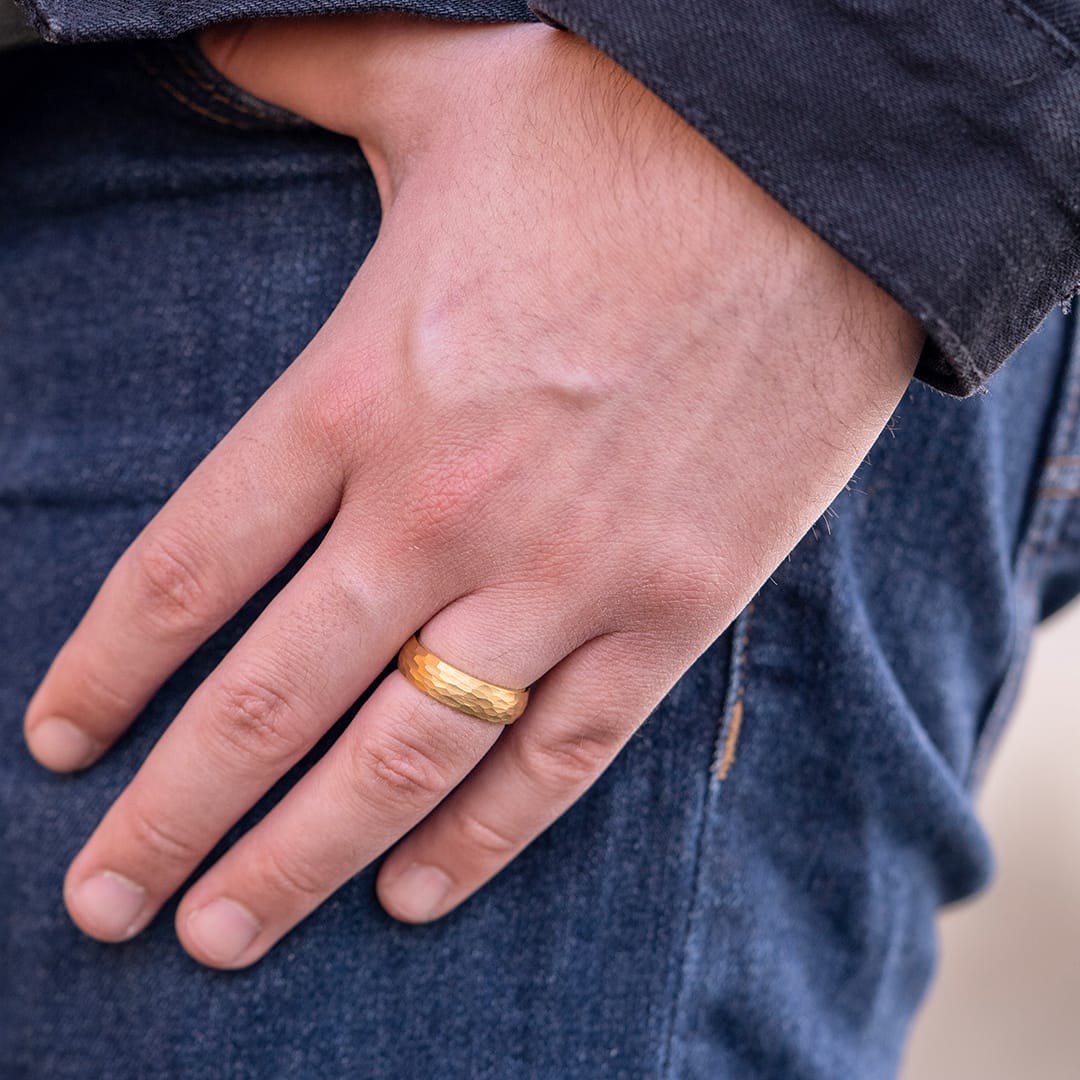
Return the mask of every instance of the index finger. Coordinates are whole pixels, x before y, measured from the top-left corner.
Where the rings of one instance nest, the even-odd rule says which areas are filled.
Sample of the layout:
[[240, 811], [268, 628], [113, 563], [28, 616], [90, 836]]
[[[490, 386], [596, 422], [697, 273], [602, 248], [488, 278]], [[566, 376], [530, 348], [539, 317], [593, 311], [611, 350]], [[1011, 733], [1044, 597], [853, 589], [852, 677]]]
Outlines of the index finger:
[[130, 724], [169, 675], [291, 559], [298, 549], [332, 517], [339, 503], [343, 482], [332, 455], [324, 452], [284, 378], [261, 398], [174, 494], [116, 562], [81, 621], [56, 656], [25, 711], [24, 732], [31, 754], [47, 768], [66, 772], [91, 765]]

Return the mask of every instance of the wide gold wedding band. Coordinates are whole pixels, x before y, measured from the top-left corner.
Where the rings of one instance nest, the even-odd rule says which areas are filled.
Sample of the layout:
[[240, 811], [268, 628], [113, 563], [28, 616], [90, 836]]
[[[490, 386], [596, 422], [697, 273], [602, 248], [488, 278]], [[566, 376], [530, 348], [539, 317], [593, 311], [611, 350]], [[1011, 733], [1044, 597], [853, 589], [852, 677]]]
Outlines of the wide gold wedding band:
[[408, 640], [398, 653], [398, 669], [415, 686], [430, 697], [462, 713], [497, 724], [510, 724], [524, 711], [528, 698], [528, 689], [510, 689], [482, 680], [450, 665], [425, 648], [415, 634]]

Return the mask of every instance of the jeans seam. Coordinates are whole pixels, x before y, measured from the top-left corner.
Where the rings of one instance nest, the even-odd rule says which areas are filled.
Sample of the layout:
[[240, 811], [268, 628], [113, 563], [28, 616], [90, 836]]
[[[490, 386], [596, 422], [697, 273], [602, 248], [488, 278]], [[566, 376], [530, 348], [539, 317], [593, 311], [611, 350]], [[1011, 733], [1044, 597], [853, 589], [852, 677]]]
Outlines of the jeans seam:
[[1043, 39], [1044, 42], [1066, 67], [1072, 67], [1080, 56], [1076, 48], [1070, 40], [1047, 20], [1018, 0], [1001, 0], [1004, 10]]
[[712, 773], [719, 782], [726, 780], [735, 762], [738, 741], [741, 733], [743, 719], [749, 637], [756, 601], [752, 600], [741, 615], [741, 633], [733, 645], [733, 654], [737, 652], [737, 661], [732, 665], [729, 685], [735, 685], [735, 694], [730, 709], [725, 709], [717, 735], [713, 759]]
[[300, 116], [256, 97], [230, 81], [208, 62], [191, 35], [166, 41], [143, 43], [134, 50], [135, 59], [160, 88], [190, 112], [212, 123], [237, 130], [283, 132], [309, 129], [317, 130], [317, 126]]
[[[714, 748], [713, 761], [701, 806], [694, 846], [692, 878], [682, 935], [681, 961], [671, 1002], [659, 1075], [667, 1080], [674, 1079], [675, 1030], [680, 1016], [684, 1010], [684, 1001], [688, 984], [689, 946], [698, 910], [701, 891], [702, 857], [711, 810], [723, 786], [719, 776], [719, 765], [724, 759], [724, 750], [731, 736], [733, 716], [742, 717], [746, 678], [748, 630], [757, 598], [755, 597], [734, 620], [730, 627], [731, 641], [726, 670], [726, 684], [723, 707]], [[739, 737], [737, 729], [733, 738]]]
[[1048, 451], [1040, 465], [1028, 522], [1024, 528], [1015, 554], [1013, 587], [1010, 592], [1010, 615], [1012, 630], [1007, 668], [977, 728], [970, 763], [966, 771], [966, 787], [976, 791], [984, 778], [996, 746], [1015, 705], [1031, 644], [1030, 626], [1037, 620], [1039, 564], [1061, 545], [1062, 521], [1068, 501], [1054, 495], [1057, 488], [1046, 483], [1046, 474], [1055, 466], [1080, 464], [1080, 454], [1074, 453], [1080, 410], [1080, 315], [1075, 309], [1070, 315], [1060, 387], [1068, 396], [1057, 418], [1051, 420]]
[[965, 786], [971, 792], [979, 788], [994, 757], [993, 752], [1008, 721], [1012, 715], [1026, 667], [1031, 645], [1031, 633], [1027, 629], [1035, 619], [1030, 609], [1037, 604], [1035, 580], [1030, 561], [1024, 567], [1019, 567], [1010, 611], [1012, 627], [1008, 664], [1004, 675], [977, 730], [969, 766], [966, 771]]
[[1080, 314], [1074, 309], [1070, 316], [1067, 345], [1068, 357], [1065, 363], [1064, 384], [1068, 397], [1059, 422], [1051, 435], [1050, 451], [1044, 459], [1034, 497], [1031, 523], [1018, 549], [1016, 566], [1018, 574], [1036, 560], [1054, 553], [1062, 543], [1063, 522], [1067, 507], [1075, 499], [1080, 497], [1080, 488], [1068, 480], [1064, 482], [1056, 481], [1048, 475], [1053, 469], [1080, 464], [1080, 454], [1075, 453], [1080, 422]]
[[316, 128], [317, 126], [306, 118], [251, 93], [231, 80], [210, 63], [194, 34], [189, 34], [164, 42], [163, 46], [182, 77], [190, 81], [195, 89], [220, 105], [224, 111], [233, 113], [275, 130]]
[[208, 120], [223, 126], [246, 131], [253, 130], [252, 126], [223, 116], [195, 101], [169, 82], [165, 75], [148, 60], [141, 51], [136, 53], [137, 60], [157, 86], [185, 108]]
[[244, 114], [260, 120], [270, 120], [275, 119], [274, 113], [266, 108], [260, 109], [233, 99], [219, 89], [215, 88], [209, 81], [202, 77], [184, 57], [178, 48], [173, 53], [176, 64], [184, 74], [213, 100], [223, 105], [228, 109]]

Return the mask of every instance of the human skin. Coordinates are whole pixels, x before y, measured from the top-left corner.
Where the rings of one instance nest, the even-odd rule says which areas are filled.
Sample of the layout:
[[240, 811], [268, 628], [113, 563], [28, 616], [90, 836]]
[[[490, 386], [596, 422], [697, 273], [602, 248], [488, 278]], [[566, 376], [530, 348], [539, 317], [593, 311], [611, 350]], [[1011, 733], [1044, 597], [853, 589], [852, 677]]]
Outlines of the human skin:
[[500, 685], [533, 688], [526, 713], [508, 728], [469, 717], [427, 697], [396, 671], [385, 677], [322, 760], [186, 892], [175, 916], [180, 942], [199, 962], [232, 969], [252, 964], [344, 882], [389, 848], [375, 885], [386, 911], [407, 922], [439, 918], [482, 886], [583, 793], [681, 675], [718, 636], [851, 477], [909, 383], [924, 337], [918, 323], [866, 276], [780, 206], [653, 94], [585, 41], [542, 25], [455, 25], [390, 14], [250, 23], [204, 34], [207, 58], [247, 90], [358, 140], [377, 180], [384, 213], [377, 242], [324, 327], [125, 550], [28, 705], [24, 730], [32, 754], [51, 770], [88, 768], [133, 721], [166, 678], [326, 525], [319, 548], [183, 707], [67, 870], [64, 901], [79, 928], [102, 941], [128, 940], [142, 930], [224, 834], [334, 724], [418, 629], [426, 646], [453, 665]]

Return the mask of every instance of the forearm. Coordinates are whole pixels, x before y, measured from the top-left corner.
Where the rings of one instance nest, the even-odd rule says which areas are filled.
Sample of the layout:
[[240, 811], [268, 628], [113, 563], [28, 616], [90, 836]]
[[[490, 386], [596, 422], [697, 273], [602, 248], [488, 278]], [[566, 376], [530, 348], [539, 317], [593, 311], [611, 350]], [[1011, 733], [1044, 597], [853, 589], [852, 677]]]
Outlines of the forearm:
[[789, 210], [850, 259], [919, 319], [929, 337], [916, 375], [950, 393], [969, 394], [1004, 361], [1050, 310], [1080, 284], [1080, 140], [1080, 47], [1080, 10], [1059, 17], [1072, 39], [1021, 4], [1006, 0], [979, 2], [852, 4], [806, 0], [735, 0], [719, 5], [707, 0], [679, 0], [663, 4], [614, 0], [529, 0], [533, 10], [587, 38], [653, 89]]

